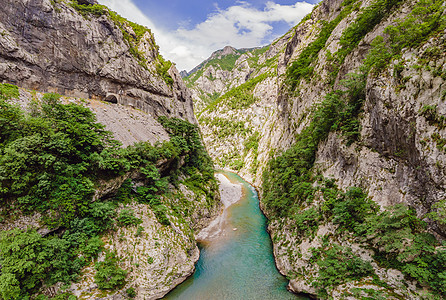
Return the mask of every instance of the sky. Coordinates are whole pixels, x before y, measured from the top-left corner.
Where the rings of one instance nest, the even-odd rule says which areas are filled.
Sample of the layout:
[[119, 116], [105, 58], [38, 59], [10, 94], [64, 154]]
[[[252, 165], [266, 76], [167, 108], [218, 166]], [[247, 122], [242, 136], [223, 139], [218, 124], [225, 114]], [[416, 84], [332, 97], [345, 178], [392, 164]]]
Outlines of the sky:
[[229, 0], [188, 0], [97, 0], [129, 20], [146, 26], [153, 31], [162, 55], [176, 64], [178, 69], [189, 71], [206, 59], [215, 51], [223, 48], [228, 45], [237, 48], [249, 48], [267, 45], [285, 33], [311, 11], [314, 5], [318, 0], [299, 1], [295, 0], [255, 0], [251, 1]]

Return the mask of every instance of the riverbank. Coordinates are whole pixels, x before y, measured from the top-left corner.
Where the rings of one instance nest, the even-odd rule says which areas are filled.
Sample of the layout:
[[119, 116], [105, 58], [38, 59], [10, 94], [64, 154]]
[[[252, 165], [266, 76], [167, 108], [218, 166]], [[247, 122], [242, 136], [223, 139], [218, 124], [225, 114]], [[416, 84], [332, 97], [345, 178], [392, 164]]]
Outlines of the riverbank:
[[227, 209], [233, 204], [239, 201], [242, 197], [242, 188], [240, 184], [236, 184], [231, 182], [227, 176], [221, 173], [217, 173], [216, 177], [219, 182], [219, 190], [223, 207], [222, 212], [205, 228], [200, 231], [196, 236], [196, 240], [200, 242], [204, 242], [212, 240], [221, 237], [224, 233], [224, 229], [227, 225]]
[[[295, 299], [299, 299], [296, 295], [289, 293], [286, 288], [288, 282], [277, 270], [272, 252], [272, 243], [269, 235], [266, 230], [266, 224], [267, 220], [259, 208], [258, 196], [256, 190], [244, 180], [235, 174], [229, 173], [224, 173], [231, 183], [241, 188], [242, 197], [237, 202], [233, 197], [226, 210], [225, 221], [222, 226], [224, 233], [216, 238], [199, 243], [201, 254], [194, 274], [187, 280], [171, 292], [165, 299]], [[224, 193], [221, 198], [225, 198]]]

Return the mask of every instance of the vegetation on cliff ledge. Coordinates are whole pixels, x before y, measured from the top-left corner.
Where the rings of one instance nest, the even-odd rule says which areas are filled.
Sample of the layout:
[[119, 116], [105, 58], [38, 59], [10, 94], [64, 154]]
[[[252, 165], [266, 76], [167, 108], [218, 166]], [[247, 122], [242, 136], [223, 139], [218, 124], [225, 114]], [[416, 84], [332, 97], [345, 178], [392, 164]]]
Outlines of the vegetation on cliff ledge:
[[[171, 134], [171, 140], [155, 146], [146, 143], [139, 143], [124, 149], [101, 124], [97, 123], [94, 115], [88, 108], [74, 104], [63, 104], [57, 94], [46, 94], [40, 103], [34, 102], [26, 113], [7, 99], [19, 97], [17, 86], [0, 84], [0, 190], [2, 222], [12, 222], [23, 214], [35, 218], [41, 215], [41, 221], [50, 232], [43, 236], [34, 229], [23, 230], [17, 229], [3, 231], [0, 235], [0, 263], [2, 267], [0, 278], [0, 294], [3, 299], [25, 299], [38, 292], [43, 285], [48, 286], [61, 282], [66, 284], [79, 279], [81, 269], [89, 264], [103, 249], [102, 235], [118, 226], [137, 226], [140, 222], [131, 211], [124, 208], [117, 217], [116, 208], [133, 201], [150, 205], [161, 224], [169, 225], [169, 214], [174, 213], [181, 217], [184, 213], [181, 208], [175, 207], [164, 197], [168, 190], [168, 184], [178, 185], [179, 177], [190, 178], [190, 185], [205, 195], [209, 206], [213, 205], [216, 188], [212, 164], [204, 149], [196, 126], [180, 119], [160, 118], [161, 122]], [[125, 283], [126, 271], [119, 267], [119, 258], [112, 252], [107, 252], [106, 261], [96, 264], [96, 282], [101, 289], [120, 289]], [[94, 191], [100, 187], [100, 180], [113, 180], [123, 176], [128, 177], [136, 172], [142, 185], [135, 191], [131, 178], [123, 183], [122, 188], [93, 201]], [[161, 173], [156, 166], [162, 161], [169, 161], [169, 168]]]
[[[372, 43], [368, 53], [357, 73], [348, 74], [335, 91], [333, 83], [344, 60], [357, 46], [368, 32], [385, 18], [401, 1], [376, 0], [368, 7], [360, 10], [358, 16], [341, 35], [339, 51], [327, 57], [331, 65], [326, 67], [332, 72], [330, 77], [334, 91], [328, 93], [320, 103], [314, 106], [307, 127], [297, 134], [295, 144], [289, 149], [272, 158], [263, 174], [263, 201], [273, 220], [288, 220], [292, 231], [301, 240], [314, 238], [321, 224], [333, 223], [337, 227], [334, 237], [324, 236], [324, 243], [320, 248], [314, 249], [310, 264], [319, 269], [311, 283], [317, 290], [319, 298], [328, 298], [336, 287], [346, 282], [368, 277], [374, 285], [380, 286], [391, 293], [393, 289], [380, 280], [368, 263], [353, 254], [350, 249], [339, 246], [336, 241], [344, 234], [353, 242], [373, 251], [373, 259], [380, 267], [400, 270], [408, 280], [413, 280], [431, 292], [425, 292], [433, 299], [446, 297], [446, 248], [427, 229], [426, 223], [418, 218], [413, 209], [403, 205], [388, 207], [381, 211], [362, 189], [354, 187], [341, 192], [332, 181], [324, 179], [315, 165], [316, 153], [320, 144], [332, 132], [343, 134], [347, 145], [360, 141], [360, 117], [366, 94], [365, 88], [368, 76], [376, 76], [391, 67], [391, 62], [395, 61], [394, 76], [403, 82], [400, 74], [404, 64], [400, 52], [404, 47], [418, 47], [430, 38], [434, 37], [445, 29], [444, 1], [432, 0], [418, 1], [409, 15], [386, 28], [384, 36], [378, 36]], [[337, 18], [329, 23], [324, 23], [318, 37], [308, 46], [288, 69], [286, 82], [292, 90], [298, 89], [301, 80], [313, 81], [315, 61], [335, 26], [356, 7], [352, 6], [356, 1], [345, 1], [343, 10]], [[440, 127], [443, 121], [437, 114], [435, 107], [425, 106], [420, 113], [432, 124]], [[424, 216], [439, 221], [438, 213]], [[377, 298], [384, 296], [373, 290]], [[445, 145], [438, 139], [440, 149]]]

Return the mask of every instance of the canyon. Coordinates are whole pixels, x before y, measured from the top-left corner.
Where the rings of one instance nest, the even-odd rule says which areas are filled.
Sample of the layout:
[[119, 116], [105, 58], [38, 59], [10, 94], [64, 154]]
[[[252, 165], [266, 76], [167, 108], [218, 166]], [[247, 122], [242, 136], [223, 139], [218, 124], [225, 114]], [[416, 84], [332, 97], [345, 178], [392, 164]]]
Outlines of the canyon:
[[[180, 72], [160, 55], [151, 30], [127, 20], [99, 4], [56, 0], [7, 0], [0, 15], [0, 105], [5, 113], [1, 117], [0, 195], [3, 201], [0, 244], [3, 286], [0, 291], [4, 299], [19, 299], [30, 295], [62, 299], [125, 299], [159, 299], [192, 274], [199, 256], [196, 238], [223, 210], [214, 168], [235, 172], [258, 188], [261, 208], [267, 219], [277, 268], [289, 281], [289, 291], [319, 299], [442, 299], [446, 294], [446, 222], [445, 182], [446, 146], [446, 13], [444, 0], [323, 0], [298, 24], [268, 46], [241, 50], [227, 45], [190, 72]], [[71, 249], [71, 258], [83, 258], [82, 268], [51, 267], [32, 276], [7, 264], [10, 260], [31, 263], [26, 257], [16, 257], [7, 243], [62, 261], [60, 254], [49, 252], [47, 245], [56, 242]], [[47, 180], [72, 181], [86, 188], [70, 201], [58, 184], [48, 185]], [[82, 148], [63, 115], [85, 131]], [[64, 161], [67, 170], [79, 170], [59, 178], [56, 160]], [[70, 234], [85, 234], [83, 243], [74, 243]], [[67, 153], [55, 142], [59, 139], [66, 143]], [[93, 234], [87, 227], [99, 227]], [[25, 237], [36, 242], [26, 245]]]

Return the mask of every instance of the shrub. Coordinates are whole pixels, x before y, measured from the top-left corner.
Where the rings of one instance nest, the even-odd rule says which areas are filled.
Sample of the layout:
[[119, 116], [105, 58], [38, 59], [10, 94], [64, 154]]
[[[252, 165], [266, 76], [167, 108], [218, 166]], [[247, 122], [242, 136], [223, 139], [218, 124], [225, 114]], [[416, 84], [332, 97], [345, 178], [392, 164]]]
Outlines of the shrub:
[[0, 84], [0, 100], [5, 100], [13, 98], [19, 98], [20, 94], [17, 86], [10, 84]]
[[156, 66], [156, 70], [157, 72], [163, 79], [168, 85], [172, 86], [174, 82], [173, 78], [170, 76], [168, 72], [172, 65], [172, 63], [173, 62], [164, 60], [164, 59], [160, 54], [158, 57], [158, 62]]
[[119, 214], [119, 215], [117, 219], [119, 225], [125, 227], [127, 227], [141, 224], [142, 222], [142, 220], [134, 216], [134, 211], [130, 209], [122, 209]]
[[83, 17], [87, 18], [91, 15], [98, 17], [99, 17], [107, 13], [108, 9], [103, 5], [97, 4], [92, 5], [78, 4], [76, 0], [72, 0], [70, 4], [73, 8], [77, 10]]
[[324, 251], [320, 250], [313, 254], [313, 259], [316, 258], [316, 263], [319, 268], [318, 276], [312, 284], [318, 289], [318, 296], [322, 298], [327, 298], [327, 291], [345, 282], [352, 280], [356, 280], [374, 274], [373, 268], [369, 262], [364, 261], [359, 257], [353, 254], [351, 248], [342, 247], [334, 243], [331, 247], [324, 249]]
[[101, 290], [113, 290], [118, 288], [122, 288], [125, 284], [125, 280], [127, 272], [119, 267], [118, 268], [117, 262], [117, 258], [115, 253], [111, 253], [107, 253], [105, 261], [96, 263], [95, 268], [97, 272], [94, 277], [96, 283]]
[[136, 292], [134, 288], [132, 286], [130, 289], [129, 287], [126, 291], [127, 296], [130, 298], [135, 298], [136, 296]]

